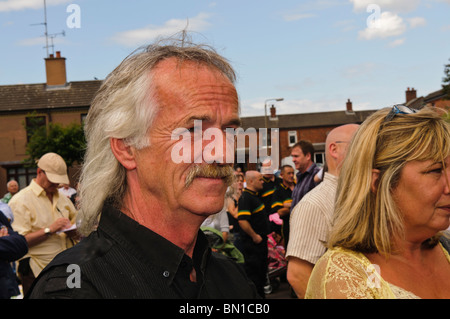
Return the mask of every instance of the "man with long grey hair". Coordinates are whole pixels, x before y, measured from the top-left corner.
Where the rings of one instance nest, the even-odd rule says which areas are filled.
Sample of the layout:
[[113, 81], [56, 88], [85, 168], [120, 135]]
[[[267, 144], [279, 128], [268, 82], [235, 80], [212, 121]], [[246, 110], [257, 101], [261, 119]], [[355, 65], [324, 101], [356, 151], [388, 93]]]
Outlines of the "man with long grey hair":
[[[230, 259], [211, 252], [205, 237], [198, 229], [207, 217], [220, 211], [223, 207], [225, 191], [231, 183], [233, 171], [230, 163], [225, 160], [227, 151], [225, 129], [236, 129], [240, 124], [238, 98], [234, 83], [236, 76], [229, 62], [209, 47], [192, 44], [183, 33], [180, 39], [159, 42], [129, 56], [106, 78], [94, 99], [86, 121], [87, 150], [81, 177], [81, 210], [78, 230], [86, 237], [72, 249], [56, 257], [42, 274], [29, 297], [47, 298], [252, 298], [257, 296], [254, 288], [241, 268]], [[198, 134], [195, 125], [200, 122], [203, 132], [209, 129], [221, 134], [215, 136], [223, 147], [207, 153], [202, 131]], [[176, 145], [183, 153], [183, 162], [176, 158], [180, 153], [172, 151]], [[182, 129], [182, 139], [174, 138], [173, 132]]]

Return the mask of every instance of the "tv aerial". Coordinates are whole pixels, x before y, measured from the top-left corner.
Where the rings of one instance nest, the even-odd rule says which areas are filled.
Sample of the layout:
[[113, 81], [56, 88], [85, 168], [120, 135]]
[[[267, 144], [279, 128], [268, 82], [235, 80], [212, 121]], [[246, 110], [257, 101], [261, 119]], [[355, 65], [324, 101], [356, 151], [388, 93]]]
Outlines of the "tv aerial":
[[[44, 47], [46, 50], [46, 56], [48, 59], [49, 55], [49, 48], [53, 49], [52, 50], [52, 54], [54, 54], [54, 38], [58, 36], [59, 35], [65, 36], [65, 31], [59, 32], [61, 33], [48, 34], [47, 12], [46, 7], [46, 0], [43, 0], [44, 4], [44, 22], [40, 23], [32, 24], [30, 25], [44, 25], [45, 29], [45, 36], [46, 44]], [[51, 43], [50, 45], [49, 43], [49, 39]]]

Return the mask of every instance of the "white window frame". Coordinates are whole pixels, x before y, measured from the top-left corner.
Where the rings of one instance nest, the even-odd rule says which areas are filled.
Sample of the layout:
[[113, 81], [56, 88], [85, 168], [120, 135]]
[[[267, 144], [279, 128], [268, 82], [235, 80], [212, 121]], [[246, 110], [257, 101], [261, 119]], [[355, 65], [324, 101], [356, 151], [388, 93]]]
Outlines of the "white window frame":
[[[288, 143], [289, 147], [290, 147], [294, 146], [297, 142], [297, 131], [288, 131]], [[291, 137], [295, 137], [293, 138], [295, 139], [293, 143], [291, 143]]]

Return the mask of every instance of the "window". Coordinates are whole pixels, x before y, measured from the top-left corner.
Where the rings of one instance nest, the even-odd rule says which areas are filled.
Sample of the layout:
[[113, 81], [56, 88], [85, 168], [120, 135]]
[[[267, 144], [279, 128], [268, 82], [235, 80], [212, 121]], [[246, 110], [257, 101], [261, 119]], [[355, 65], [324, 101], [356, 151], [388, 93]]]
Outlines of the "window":
[[288, 141], [289, 147], [291, 147], [297, 143], [297, 131], [288, 131]]
[[26, 123], [27, 143], [36, 130], [43, 126], [46, 126], [46, 117], [44, 116], [30, 116], [26, 117]]
[[314, 155], [314, 161], [317, 165], [321, 166], [323, 165], [325, 161], [324, 162], [325, 154], [322, 152], [315, 152]]
[[14, 180], [16, 180], [19, 184], [19, 188], [21, 189], [27, 186], [28, 186], [32, 179], [36, 177], [36, 168], [26, 168], [22, 166], [17, 166], [13, 167], [8, 167], [7, 170], [7, 181]]

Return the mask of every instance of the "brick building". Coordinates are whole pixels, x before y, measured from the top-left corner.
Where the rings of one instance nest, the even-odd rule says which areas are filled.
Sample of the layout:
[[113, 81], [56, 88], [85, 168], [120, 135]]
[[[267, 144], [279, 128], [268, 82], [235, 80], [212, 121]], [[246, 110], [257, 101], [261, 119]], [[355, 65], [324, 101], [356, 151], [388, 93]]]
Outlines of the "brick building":
[[[26, 129], [31, 129], [31, 125], [47, 125], [52, 122], [66, 125], [74, 122], [81, 123], [88, 112], [91, 100], [102, 83], [98, 80], [90, 81], [68, 82], [66, 78], [65, 58], [61, 57], [60, 52], [56, 52], [56, 56], [51, 55], [45, 59], [46, 77], [46, 83], [31, 84], [9, 85], [0, 86], [0, 198], [7, 192], [6, 185], [7, 181], [14, 179], [18, 181], [21, 188], [26, 187], [35, 175], [35, 168], [27, 168], [21, 163], [26, 157], [25, 153], [28, 135]], [[68, 172], [74, 186], [77, 170], [73, 168]], [[30, 116], [33, 112], [37, 117], [37, 121], [29, 122]]]
[[[352, 103], [349, 99], [342, 111], [325, 112], [279, 115], [276, 114], [276, 109], [273, 105], [270, 109], [270, 115], [268, 121], [268, 128], [279, 128], [279, 151], [280, 165], [285, 161], [290, 162], [290, 151], [292, 146], [300, 140], [308, 140], [313, 143], [315, 150], [315, 156], [314, 161], [320, 164], [324, 163], [325, 158], [324, 154], [326, 137], [329, 131], [338, 126], [353, 123], [360, 124], [375, 110], [361, 111], [353, 111]], [[242, 117], [242, 126], [244, 130], [252, 127], [257, 129], [265, 127], [265, 116], [258, 116], [254, 117]], [[246, 169], [257, 169], [260, 164], [248, 163], [244, 165]]]
[[445, 94], [442, 89], [433, 92], [428, 94], [429, 95], [417, 97], [417, 91], [413, 88], [407, 88], [406, 93], [405, 91], [406, 96], [406, 100], [405, 105], [410, 107], [419, 109], [424, 106], [440, 108], [449, 112], [450, 108], [450, 99], [445, 99]]
[[[341, 111], [279, 115], [276, 114], [276, 109], [273, 105], [270, 109], [270, 115], [268, 121], [268, 128], [279, 128], [279, 156], [281, 165], [285, 159], [289, 164], [290, 149], [298, 140], [308, 140], [312, 142], [316, 151], [314, 161], [322, 165], [325, 159], [324, 152], [326, 137], [329, 131], [338, 126], [351, 123], [360, 124], [371, 114], [377, 110], [357, 111], [353, 110], [352, 102], [348, 99], [345, 110]], [[417, 91], [413, 88], [408, 87], [405, 93], [405, 105], [415, 109], [419, 109], [425, 106], [439, 108], [450, 111], [450, 100], [446, 100], [442, 89], [431, 93], [425, 96], [417, 97]], [[254, 117], [246, 117], [242, 118], [243, 128], [247, 129], [251, 127], [256, 128], [261, 128], [265, 127], [265, 116], [258, 116]], [[259, 163], [253, 164], [247, 162], [242, 166], [247, 169], [255, 169], [259, 168]]]

